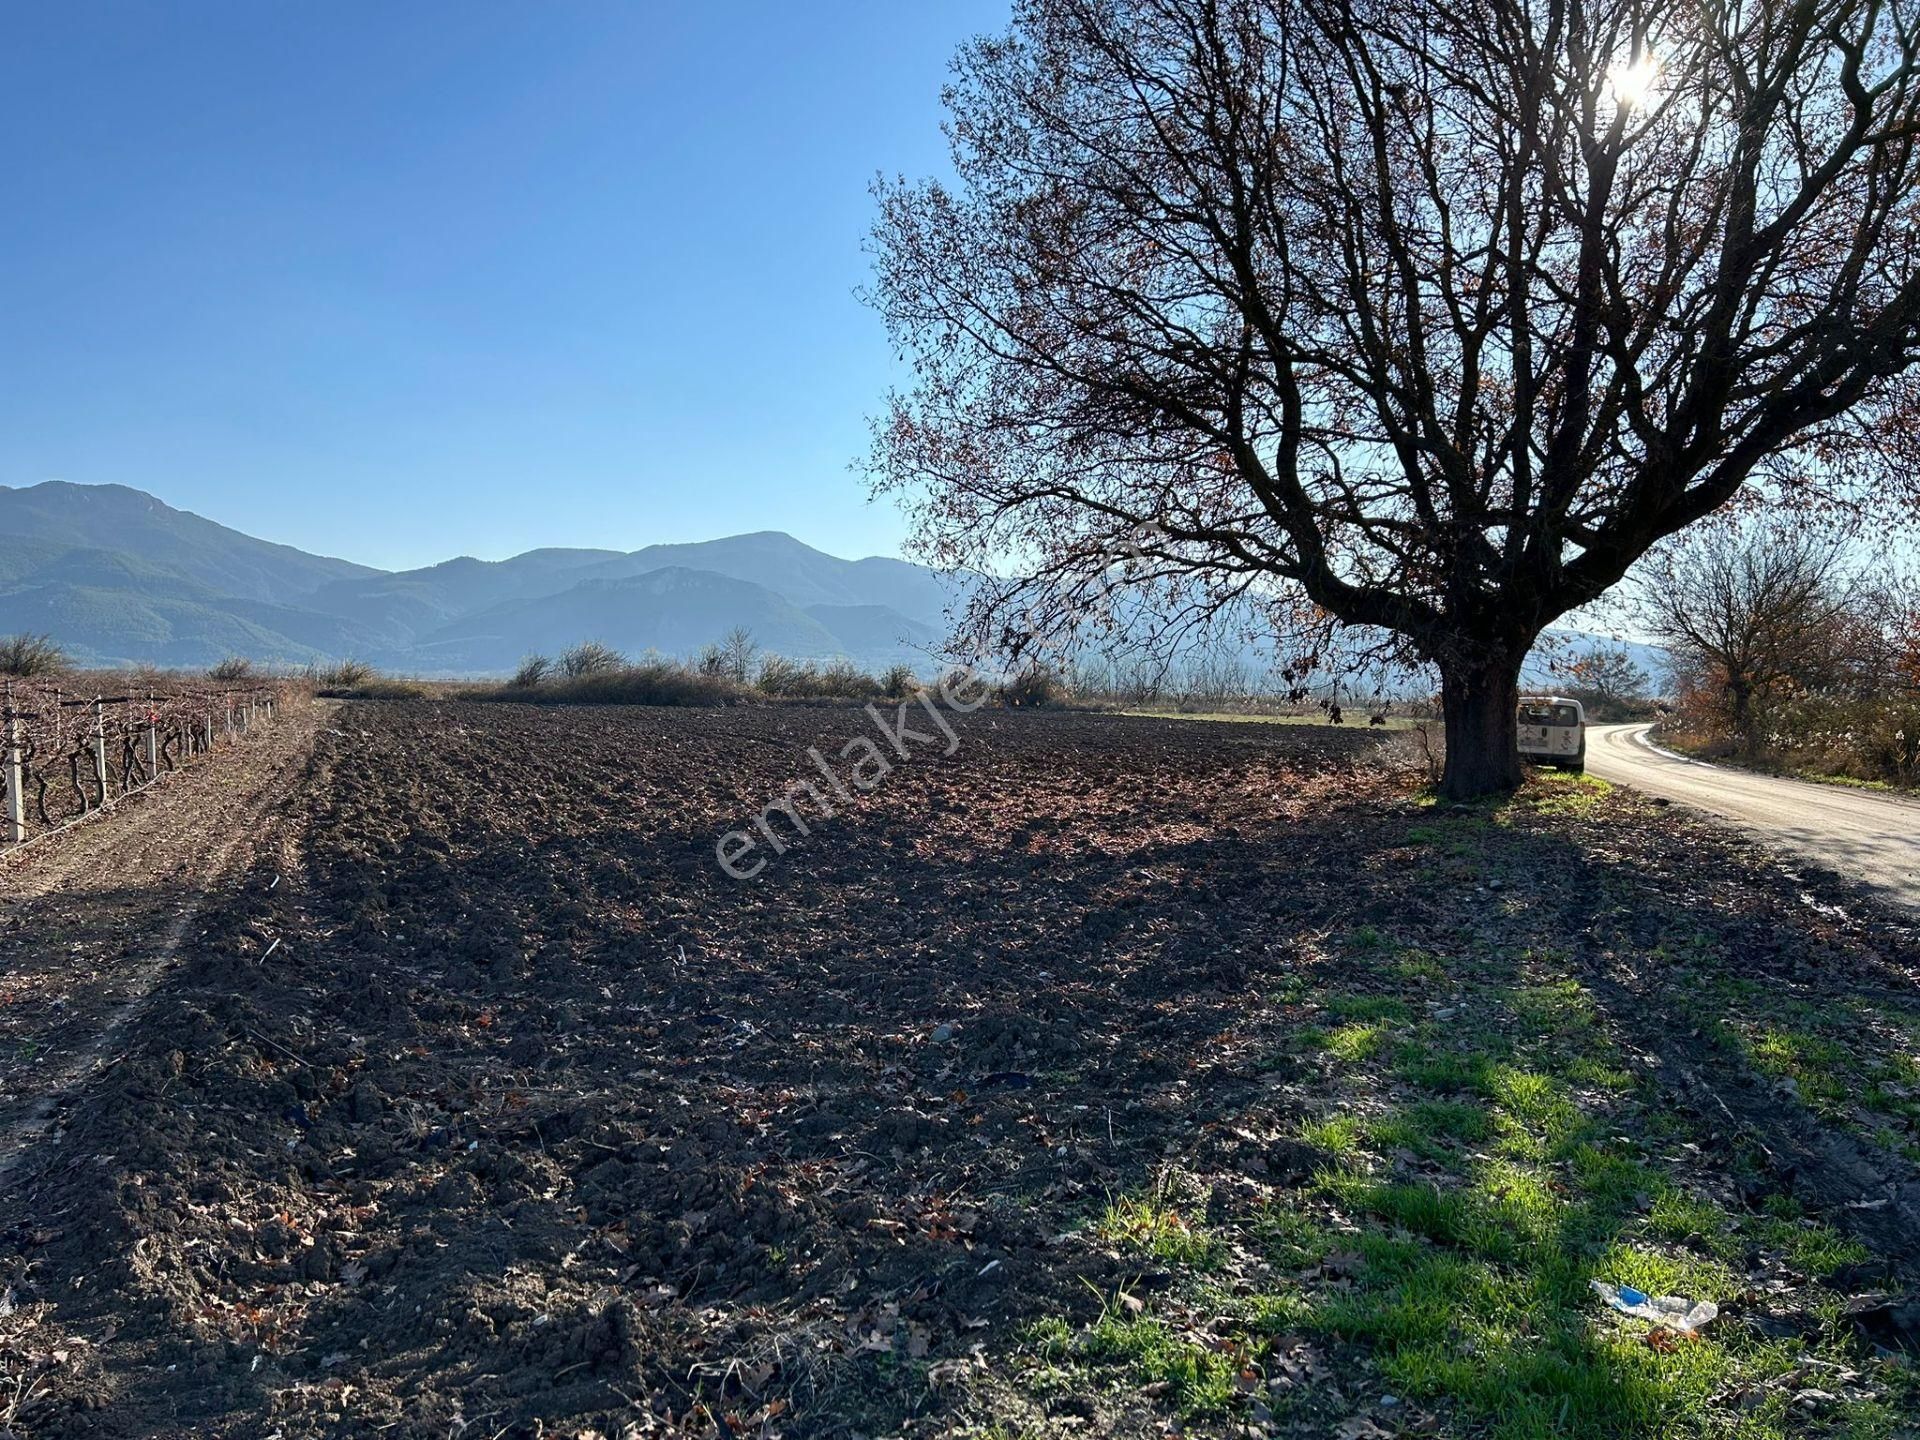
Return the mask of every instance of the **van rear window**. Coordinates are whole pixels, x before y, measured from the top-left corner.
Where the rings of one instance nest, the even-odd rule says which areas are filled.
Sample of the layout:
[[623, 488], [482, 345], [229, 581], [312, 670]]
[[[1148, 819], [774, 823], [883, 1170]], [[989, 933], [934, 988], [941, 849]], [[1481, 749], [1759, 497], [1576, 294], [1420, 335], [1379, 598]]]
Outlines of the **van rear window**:
[[1574, 707], [1565, 705], [1522, 705], [1520, 712], [1521, 723], [1533, 725], [1571, 727], [1578, 725], [1577, 713]]

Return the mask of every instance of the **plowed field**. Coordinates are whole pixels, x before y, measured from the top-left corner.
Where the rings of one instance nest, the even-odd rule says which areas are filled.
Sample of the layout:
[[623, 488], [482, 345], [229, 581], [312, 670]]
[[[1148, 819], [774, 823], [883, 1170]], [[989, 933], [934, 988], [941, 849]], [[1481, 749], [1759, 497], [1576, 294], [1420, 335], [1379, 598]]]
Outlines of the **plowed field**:
[[[844, 798], [818, 766], [875, 725], [855, 709], [620, 710], [356, 703], [328, 712], [271, 834], [201, 894], [190, 925], [95, 1067], [8, 1068], [16, 1111], [42, 1117], [0, 1177], [0, 1422], [24, 1435], [417, 1436], [736, 1434], [1480, 1433], [1536, 1411], [1563, 1433], [1660, 1434], [1904, 1414], [1909, 1395], [1841, 1305], [1904, 1284], [1913, 1235], [1914, 938], [1834, 882], [1785, 874], [1705, 827], [1594, 785], [1543, 782], [1508, 806], [1452, 812], [1425, 802], [1405, 739], [1326, 729], [981, 711]], [[42, 1027], [54, 1051], [123, 1008], [113, 967], [134, 973], [180, 884], [71, 877], [64, 905], [89, 931], [94, 981]], [[1725, 1314], [1702, 1338], [1655, 1342], [1597, 1305], [1589, 1277], [1718, 1299]], [[752, 824], [765, 805], [809, 776], [837, 813], [769, 816], [783, 853]], [[730, 829], [760, 836], [755, 879], [733, 879], [715, 846]], [[38, 956], [32, 1007], [51, 1007], [47, 946], [16, 933], [12, 971]], [[1849, 1371], [1794, 1374], [1800, 1354]]]

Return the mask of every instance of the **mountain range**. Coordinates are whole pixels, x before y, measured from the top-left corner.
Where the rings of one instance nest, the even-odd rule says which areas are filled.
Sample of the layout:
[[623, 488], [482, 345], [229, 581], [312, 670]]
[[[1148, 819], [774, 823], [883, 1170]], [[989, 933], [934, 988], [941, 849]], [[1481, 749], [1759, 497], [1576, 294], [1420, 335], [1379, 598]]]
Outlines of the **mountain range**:
[[[871, 671], [899, 662], [928, 670], [965, 588], [960, 579], [894, 558], [838, 559], [780, 532], [760, 532], [695, 543], [654, 545], [634, 551], [545, 547], [494, 562], [462, 557], [419, 569], [389, 572], [253, 538], [128, 487], [51, 481], [23, 488], [0, 487], [0, 633], [47, 633], [78, 663], [95, 668], [148, 663], [171, 668], [204, 668], [232, 655], [283, 667], [356, 658], [388, 671], [430, 676], [485, 676], [509, 673], [529, 652], [555, 653], [583, 640], [597, 640], [632, 656], [651, 651], [685, 658], [743, 626], [762, 649], [797, 659], [846, 658]], [[1652, 647], [1628, 645], [1639, 665], [1656, 675], [1663, 657]], [[1265, 673], [1269, 658], [1250, 647], [1244, 658], [1251, 679]], [[1553, 684], [1545, 659], [1537, 656], [1526, 683]], [[1573, 654], [1591, 648], [1596, 638], [1565, 631]], [[1410, 674], [1391, 679], [1391, 689], [1421, 688], [1426, 682]]]
[[543, 548], [498, 561], [458, 558], [422, 569], [388, 572], [256, 539], [127, 487], [49, 482], [22, 488], [0, 487], [0, 632], [49, 633], [78, 664], [201, 668], [235, 654], [266, 664], [293, 665], [355, 657], [385, 669], [428, 675], [486, 675], [510, 672], [529, 651], [554, 652], [589, 638], [631, 654], [690, 655], [743, 625], [763, 648], [796, 658], [846, 657], [871, 668], [922, 659], [944, 634], [951, 586], [935, 571], [892, 558], [837, 559], [779, 532], [627, 551]]

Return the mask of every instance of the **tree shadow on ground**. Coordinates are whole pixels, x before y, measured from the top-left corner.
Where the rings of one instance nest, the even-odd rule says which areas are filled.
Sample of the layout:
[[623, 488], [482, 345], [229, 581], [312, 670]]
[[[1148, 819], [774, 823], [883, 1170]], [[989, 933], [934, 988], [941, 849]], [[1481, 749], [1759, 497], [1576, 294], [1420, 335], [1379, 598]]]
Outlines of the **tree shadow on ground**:
[[[1663, 1350], [1599, 1313], [1589, 1278], [1725, 1298], [1754, 1274], [1793, 1273], [1813, 1347], [1844, 1344], [1810, 1271], [1860, 1265], [1841, 1230], [1879, 1212], [1831, 1212], [1768, 1154], [1769, 1133], [1738, 1138], [1643, 1060], [1692, 1024], [1674, 1001], [1728, 977], [1861, 990], [1886, 1025], [1904, 1024], [1910, 942], [1856, 935], [1624, 799], [1547, 786], [1503, 810], [1438, 811], [1367, 759], [1369, 741], [1074, 717], [975, 717], [956, 756], [904, 766], [742, 885], [714, 863], [715, 838], [784, 787], [845, 718], [391, 706], [361, 710], [378, 743], [341, 749], [311, 810], [303, 871], [284, 885], [237, 884], [66, 1141], [100, 1167], [47, 1170], [21, 1197], [71, 1217], [60, 1239], [15, 1241], [38, 1298], [85, 1269], [108, 1282], [58, 1299], [63, 1323], [104, 1331], [99, 1388], [129, 1405], [127, 1434], [162, 1413], [237, 1435], [270, 1407], [290, 1435], [573, 1427], [767, 1425], [802, 1434], [1091, 1424], [1104, 1433], [1399, 1420], [1417, 1411], [1445, 1429], [1659, 1435], [1706, 1427], [1750, 1387], [1765, 1417], [1800, 1349], [1746, 1323]], [[1845, 1129], [1802, 1088], [1778, 1096], [1779, 1131]], [[1700, 1069], [1716, 1082], [1754, 1060], [1736, 1049]], [[267, 965], [237, 935], [288, 935]]]

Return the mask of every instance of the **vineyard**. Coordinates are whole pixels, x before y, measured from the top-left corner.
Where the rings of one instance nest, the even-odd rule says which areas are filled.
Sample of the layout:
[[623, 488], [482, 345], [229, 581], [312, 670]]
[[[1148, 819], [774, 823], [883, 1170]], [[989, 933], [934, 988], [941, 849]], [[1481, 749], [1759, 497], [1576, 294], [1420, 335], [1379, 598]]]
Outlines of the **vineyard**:
[[279, 686], [257, 683], [238, 688], [217, 682], [193, 683], [167, 677], [167, 689], [113, 694], [51, 684], [8, 682], [0, 714], [0, 801], [0, 847], [15, 846], [54, 832], [111, 806], [200, 757], [209, 756], [271, 718], [283, 697]]

